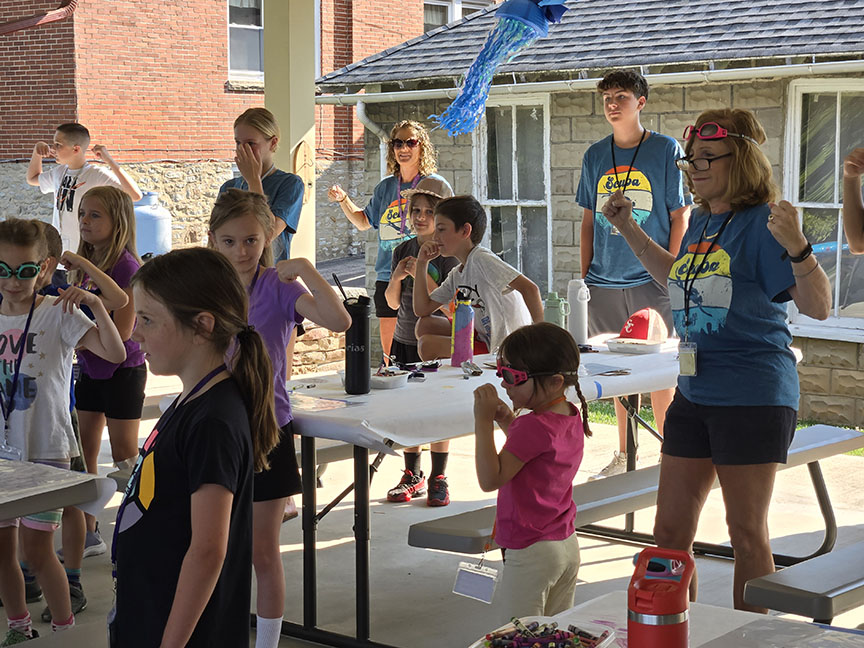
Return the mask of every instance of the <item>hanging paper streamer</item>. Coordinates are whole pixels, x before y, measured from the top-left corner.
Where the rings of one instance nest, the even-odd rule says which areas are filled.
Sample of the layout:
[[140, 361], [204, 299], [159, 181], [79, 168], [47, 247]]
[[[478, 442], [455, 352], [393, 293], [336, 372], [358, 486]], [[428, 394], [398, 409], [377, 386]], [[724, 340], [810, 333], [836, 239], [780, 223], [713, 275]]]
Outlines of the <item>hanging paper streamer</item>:
[[481, 51], [468, 70], [458, 96], [441, 115], [431, 115], [430, 119], [434, 120], [452, 136], [473, 132], [482, 117], [495, 71], [500, 65], [509, 61], [521, 51], [548, 34], [548, 24], [560, 22], [561, 17], [567, 10], [563, 0], [506, 0], [496, 11], [498, 22], [489, 35]]

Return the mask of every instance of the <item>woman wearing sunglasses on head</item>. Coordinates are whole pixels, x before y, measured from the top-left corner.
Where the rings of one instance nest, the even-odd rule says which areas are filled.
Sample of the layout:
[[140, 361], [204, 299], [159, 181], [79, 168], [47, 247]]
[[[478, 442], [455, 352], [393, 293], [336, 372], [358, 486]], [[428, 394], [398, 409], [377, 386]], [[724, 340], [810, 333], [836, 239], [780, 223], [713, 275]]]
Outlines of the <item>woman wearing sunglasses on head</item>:
[[338, 202], [344, 214], [362, 232], [371, 227], [377, 229], [379, 246], [375, 268], [376, 276], [376, 287], [374, 299], [376, 314], [380, 323], [380, 339], [385, 356], [389, 356], [397, 319], [397, 311], [388, 306], [385, 295], [391, 274], [392, 251], [402, 242], [414, 236], [410, 228], [407, 200], [401, 192], [414, 189], [423, 178], [432, 177], [440, 180], [450, 189], [449, 183], [435, 172], [437, 168], [437, 154], [423, 125], [413, 120], [403, 120], [392, 127], [387, 147], [387, 176], [374, 188], [372, 198], [365, 208], [358, 207], [340, 185], [334, 185], [329, 189], [328, 196], [331, 202]]
[[[701, 509], [717, 475], [726, 507], [728, 529], [735, 556], [733, 595], [735, 608], [766, 612], [743, 603], [744, 582], [774, 571], [767, 524], [767, 513], [778, 463], [785, 462], [796, 424], [799, 389], [795, 358], [789, 346], [792, 338], [786, 323], [786, 302], [792, 299], [800, 312], [816, 319], [826, 319], [832, 302], [829, 283], [800, 227], [797, 210], [785, 200], [777, 203], [770, 162], [760, 148], [766, 137], [763, 129], [749, 110], [707, 110], [685, 132], [685, 157], [678, 161], [699, 208], [693, 212], [677, 258], [650, 240], [632, 218], [629, 201], [618, 193], [604, 206], [604, 214], [619, 230], [640, 260], [656, 279], [668, 283], [676, 331], [680, 337], [680, 375], [674, 400], [667, 413], [654, 535], [660, 547], [691, 550]], [[690, 594], [696, 600], [695, 574]]]

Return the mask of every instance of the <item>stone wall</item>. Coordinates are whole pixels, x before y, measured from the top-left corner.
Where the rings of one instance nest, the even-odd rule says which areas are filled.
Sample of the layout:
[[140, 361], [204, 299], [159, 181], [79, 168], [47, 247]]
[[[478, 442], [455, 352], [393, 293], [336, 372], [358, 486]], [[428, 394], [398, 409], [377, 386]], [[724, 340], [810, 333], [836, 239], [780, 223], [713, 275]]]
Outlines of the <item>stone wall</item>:
[[339, 184], [359, 206], [365, 206], [368, 199], [363, 185], [364, 177], [364, 161], [348, 159], [342, 160], [330, 160], [319, 158], [316, 161], [316, 235], [317, 239], [316, 258], [321, 261], [352, 255], [364, 254], [367, 234], [358, 230], [345, 216], [337, 203], [331, 203], [326, 195], [333, 184]]
[[864, 351], [864, 345], [851, 342], [801, 338], [796, 338], [793, 345], [802, 350], [804, 356], [799, 368], [801, 395], [799, 410], [799, 418], [847, 426], [864, 427]]
[[344, 368], [345, 352], [345, 334], [332, 332], [307, 320], [303, 324], [306, 332], [295, 343], [292, 371], [292, 376], [315, 373], [333, 372]]

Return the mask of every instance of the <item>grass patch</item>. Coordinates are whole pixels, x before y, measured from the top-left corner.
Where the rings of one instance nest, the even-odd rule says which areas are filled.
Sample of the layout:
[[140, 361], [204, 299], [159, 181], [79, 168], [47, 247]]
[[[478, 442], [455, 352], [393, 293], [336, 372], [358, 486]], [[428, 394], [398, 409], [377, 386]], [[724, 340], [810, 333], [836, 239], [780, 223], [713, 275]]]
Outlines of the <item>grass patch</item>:
[[[617, 424], [613, 405], [611, 399], [604, 399], [599, 401], [593, 401], [588, 404], [589, 418], [589, 423], [613, 425]], [[643, 399], [643, 404], [640, 410], [640, 416], [653, 427], [655, 427], [655, 420], [650, 404], [650, 399]], [[799, 419], [796, 426], [796, 429], [807, 427], [820, 423], [812, 420]], [[848, 455], [864, 457], [864, 447], [844, 453]]]

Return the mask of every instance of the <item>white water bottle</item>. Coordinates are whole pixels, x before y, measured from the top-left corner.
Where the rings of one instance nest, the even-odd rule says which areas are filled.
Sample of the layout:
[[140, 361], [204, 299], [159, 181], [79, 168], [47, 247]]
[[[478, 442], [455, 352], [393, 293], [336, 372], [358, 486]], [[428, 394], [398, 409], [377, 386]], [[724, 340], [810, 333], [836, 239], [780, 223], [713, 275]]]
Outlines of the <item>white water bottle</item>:
[[577, 344], [587, 344], [588, 336], [588, 302], [590, 299], [590, 292], [584, 280], [585, 279], [573, 279], [568, 283], [567, 298], [571, 309], [568, 326], [569, 331], [573, 337]]

